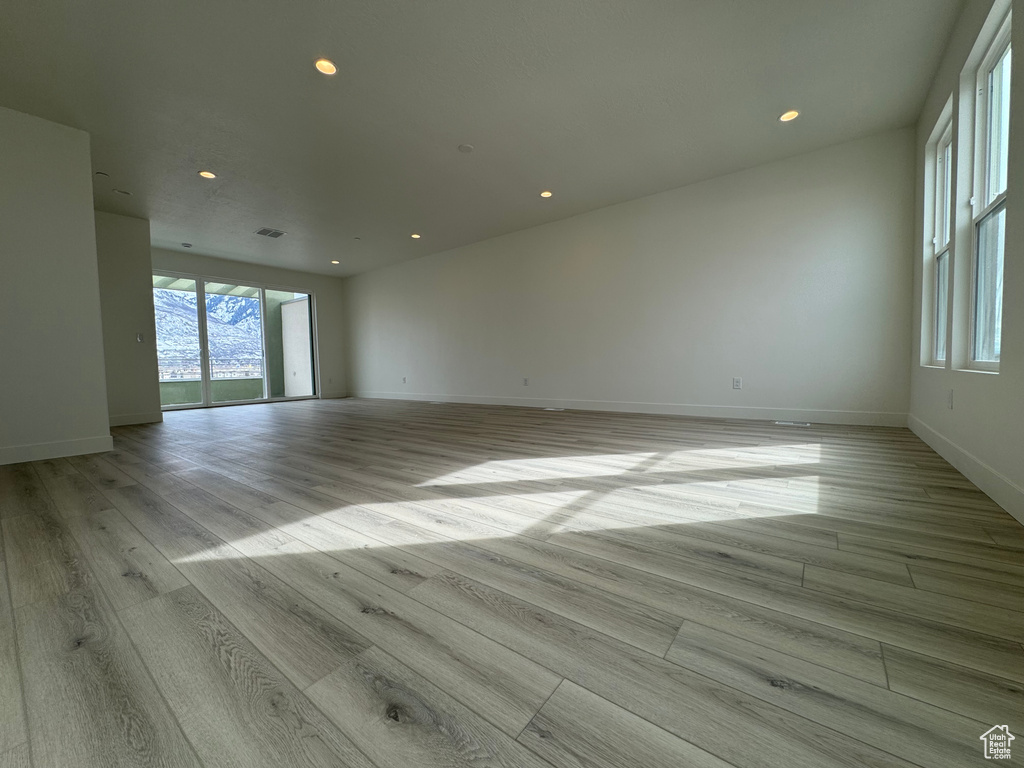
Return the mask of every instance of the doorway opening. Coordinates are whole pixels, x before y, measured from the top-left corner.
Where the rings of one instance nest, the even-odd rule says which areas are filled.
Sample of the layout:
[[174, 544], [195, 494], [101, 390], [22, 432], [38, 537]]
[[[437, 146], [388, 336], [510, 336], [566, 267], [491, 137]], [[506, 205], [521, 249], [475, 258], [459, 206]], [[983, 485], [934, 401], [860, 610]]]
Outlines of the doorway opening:
[[224, 281], [192, 275], [153, 273], [153, 288], [161, 404], [164, 409], [189, 408], [317, 397], [314, 296], [306, 292]]

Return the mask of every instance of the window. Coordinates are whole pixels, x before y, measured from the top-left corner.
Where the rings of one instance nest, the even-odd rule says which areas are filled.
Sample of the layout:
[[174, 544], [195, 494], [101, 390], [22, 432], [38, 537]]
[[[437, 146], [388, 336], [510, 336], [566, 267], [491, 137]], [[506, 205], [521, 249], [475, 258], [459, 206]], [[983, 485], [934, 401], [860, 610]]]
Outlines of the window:
[[948, 249], [936, 257], [935, 268], [935, 295], [934, 343], [933, 350], [935, 362], [944, 362], [946, 358], [946, 331], [948, 323], [949, 266], [949, 254]]
[[971, 367], [983, 370], [997, 370], [1000, 358], [1003, 293], [1003, 267], [1004, 263], [1010, 96], [1011, 50], [1009, 37], [1010, 20], [1007, 16], [979, 69], [976, 138], [977, 165], [975, 195], [972, 199], [974, 234], [972, 274]]
[[977, 239], [974, 281], [975, 286], [974, 297], [973, 361], [977, 363], [998, 363], [1000, 358], [1003, 268], [1005, 235], [1005, 207], [1001, 206], [981, 219], [976, 225]]
[[985, 89], [988, 101], [986, 112], [987, 123], [986, 150], [986, 204], [993, 202], [1007, 188], [1008, 147], [1010, 104], [1011, 49], [1007, 40], [1005, 47], [992, 67], [985, 75]]
[[952, 170], [952, 123], [948, 122], [941, 134], [935, 150], [934, 223], [933, 247], [934, 251], [934, 302], [932, 357], [935, 364], [946, 361], [946, 349], [949, 289], [949, 257], [951, 234]]

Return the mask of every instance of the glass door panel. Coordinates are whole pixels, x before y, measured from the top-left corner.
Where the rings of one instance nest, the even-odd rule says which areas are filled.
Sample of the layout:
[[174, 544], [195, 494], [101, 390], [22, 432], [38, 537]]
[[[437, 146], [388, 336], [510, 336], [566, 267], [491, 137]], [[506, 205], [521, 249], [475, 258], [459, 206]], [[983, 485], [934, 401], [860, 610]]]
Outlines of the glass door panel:
[[156, 323], [161, 404], [165, 409], [317, 396], [317, 388], [312, 294], [220, 282], [198, 276], [153, 274], [153, 292]]
[[260, 289], [256, 287], [205, 281], [205, 297], [207, 350], [209, 358], [209, 402], [216, 403], [260, 400], [266, 397], [263, 333], [263, 315]]
[[197, 289], [196, 281], [182, 278], [153, 275], [153, 286], [160, 395], [162, 406], [196, 405], [204, 403], [203, 388], [203, 363]]
[[267, 289], [265, 293], [266, 301], [267, 374], [270, 397], [306, 397], [315, 395], [311, 296], [304, 293]]

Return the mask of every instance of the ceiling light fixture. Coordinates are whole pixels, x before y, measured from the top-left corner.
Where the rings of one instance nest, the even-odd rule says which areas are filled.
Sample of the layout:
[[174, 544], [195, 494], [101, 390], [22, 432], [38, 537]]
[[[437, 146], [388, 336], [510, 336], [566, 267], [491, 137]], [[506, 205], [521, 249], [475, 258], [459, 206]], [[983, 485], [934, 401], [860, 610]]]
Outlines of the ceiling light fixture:
[[193, 247], [191, 243], [184, 242], [180, 244], [185, 248], [191, 248]]
[[340, 264], [340, 261], [336, 260], [332, 260], [331, 263], [332, 264], [336, 265]]
[[548, 190], [547, 190], [540, 192], [540, 197], [545, 198], [549, 198], [553, 196], [552, 192]]
[[210, 171], [206, 170], [202, 170], [197, 173], [203, 178], [208, 179], [212, 179], [216, 178], [216, 174]]
[[474, 150], [474, 146], [470, 144], [460, 144], [457, 148], [459, 152], [464, 153], [470, 153]]
[[797, 118], [800, 113], [796, 110], [788, 110], [781, 115], [778, 119], [782, 122], [788, 122], [793, 120]]
[[320, 58], [314, 63], [317, 70], [326, 75], [334, 75], [337, 71], [337, 67], [331, 60], [324, 58]]
[[126, 196], [130, 196], [133, 194], [129, 191], [128, 191], [120, 189], [113, 189], [112, 191], [115, 193]]
[[411, 238], [416, 239], [420, 239], [421, 237], [421, 235], [417, 233], [413, 233], [412, 235], [411, 233]]

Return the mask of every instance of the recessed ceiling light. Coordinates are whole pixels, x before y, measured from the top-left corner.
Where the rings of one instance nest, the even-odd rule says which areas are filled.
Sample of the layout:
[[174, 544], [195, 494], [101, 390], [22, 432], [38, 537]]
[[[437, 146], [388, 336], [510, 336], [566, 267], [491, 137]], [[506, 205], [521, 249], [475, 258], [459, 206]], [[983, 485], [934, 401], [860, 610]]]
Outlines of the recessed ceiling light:
[[460, 144], [457, 148], [459, 152], [466, 153], [470, 153], [474, 150], [474, 146], [470, 144]]
[[417, 233], [414, 233], [410, 235], [414, 239], [420, 239], [421, 237], [421, 235]]
[[185, 248], [191, 248], [193, 247], [191, 243], [188, 243], [184, 242], [180, 244]]
[[322, 73], [328, 75], [334, 75], [337, 71], [337, 66], [331, 61], [325, 58], [320, 58], [315, 63], [316, 69]]
[[100, 171], [96, 171], [94, 175], [105, 178], [109, 178], [109, 174], [105, 172]]
[[208, 179], [212, 179], [216, 178], [216, 174], [210, 171], [206, 170], [202, 170], [197, 173], [203, 178]]
[[335, 265], [340, 264], [340, 261], [336, 260], [332, 260], [331, 263]]
[[129, 191], [127, 191], [120, 189], [113, 189], [112, 191], [115, 193], [126, 196], [130, 196], [133, 194]]
[[788, 110], [779, 116], [779, 121], [784, 122], [788, 122], [793, 120], [797, 118], [800, 113], [796, 110]]
[[541, 198], [548, 198], [552, 197], [553, 193], [549, 190], [545, 190], [540, 193]]

